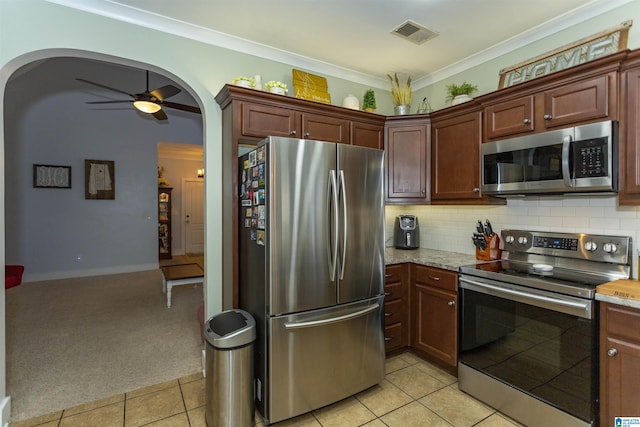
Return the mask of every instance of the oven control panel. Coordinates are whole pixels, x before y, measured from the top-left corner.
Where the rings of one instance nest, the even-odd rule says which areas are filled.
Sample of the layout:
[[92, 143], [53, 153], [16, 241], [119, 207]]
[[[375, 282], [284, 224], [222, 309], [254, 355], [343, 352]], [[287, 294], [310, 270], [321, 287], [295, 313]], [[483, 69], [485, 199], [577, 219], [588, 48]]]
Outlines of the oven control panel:
[[502, 238], [504, 242], [503, 250], [513, 254], [528, 254], [547, 255], [613, 263], [628, 264], [632, 259], [630, 253], [632, 245], [631, 237], [620, 236], [595, 235], [579, 233], [560, 233], [519, 230], [501, 230]]

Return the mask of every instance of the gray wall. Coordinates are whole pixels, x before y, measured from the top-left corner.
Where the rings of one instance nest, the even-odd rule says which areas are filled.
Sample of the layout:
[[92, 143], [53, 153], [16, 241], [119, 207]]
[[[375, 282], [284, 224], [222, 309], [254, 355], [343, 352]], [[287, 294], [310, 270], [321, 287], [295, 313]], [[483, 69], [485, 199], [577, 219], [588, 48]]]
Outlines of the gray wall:
[[[99, 99], [93, 89], [88, 90], [74, 79], [82, 76], [78, 61], [85, 67], [100, 69], [112, 79], [114, 73], [132, 73], [129, 69], [111, 67], [85, 60], [50, 59], [9, 81], [5, 95], [6, 113], [5, 117], [6, 217], [6, 264], [25, 264], [25, 281], [115, 273], [157, 268], [157, 144], [160, 140], [203, 145], [202, 119], [198, 114], [168, 112], [169, 120], [164, 124], [137, 112], [129, 105], [106, 108], [86, 105], [84, 101]], [[115, 200], [84, 200], [84, 159], [111, 160], [115, 162]], [[68, 165], [72, 167], [72, 189], [33, 188], [33, 164]], [[61, 80], [52, 85], [52, 79]], [[140, 83], [144, 89], [144, 76]], [[50, 87], [60, 88], [53, 92]]]

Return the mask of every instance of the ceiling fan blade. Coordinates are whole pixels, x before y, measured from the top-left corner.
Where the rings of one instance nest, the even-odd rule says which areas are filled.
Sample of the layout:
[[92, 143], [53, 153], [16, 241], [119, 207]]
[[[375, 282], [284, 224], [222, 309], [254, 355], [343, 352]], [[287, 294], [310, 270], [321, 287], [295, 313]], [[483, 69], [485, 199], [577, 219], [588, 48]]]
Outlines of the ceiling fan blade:
[[133, 95], [129, 93], [122, 90], [110, 87], [105, 85], [80, 78], [76, 78], [76, 80], [80, 81], [99, 87], [109, 90], [124, 94], [129, 96], [133, 98]]
[[151, 114], [158, 120], [167, 120], [168, 118], [165, 112], [161, 109], [156, 112]]
[[168, 85], [155, 89], [149, 93], [158, 100], [163, 100], [167, 98], [171, 97], [181, 92], [180, 89], [172, 85]]
[[200, 108], [188, 105], [170, 102], [164, 101], [163, 103], [162, 101], [162, 106], [189, 112], [201, 114], [201, 112]]
[[110, 101], [96, 101], [86, 102], [86, 104], [105, 104], [124, 103], [131, 103], [134, 101], [130, 100], [112, 100]]

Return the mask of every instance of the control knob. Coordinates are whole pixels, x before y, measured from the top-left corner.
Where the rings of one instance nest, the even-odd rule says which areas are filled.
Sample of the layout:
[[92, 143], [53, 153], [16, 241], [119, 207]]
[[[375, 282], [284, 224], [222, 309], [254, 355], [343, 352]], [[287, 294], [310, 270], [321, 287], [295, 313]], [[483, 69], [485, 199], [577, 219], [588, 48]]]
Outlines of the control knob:
[[603, 249], [606, 253], [613, 254], [617, 251], [617, 246], [613, 243], [606, 243], [603, 245]]
[[528, 239], [524, 236], [520, 236], [518, 239], [518, 243], [520, 243], [522, 245], [526, 245], [528, 243]]
[[590, 252], [592, 252], [596, 251], [598, 247], [596, 242], [591, 241], [587, 241], [584, 245], [584, 249]]
[[514, 236], [510, 235], [506, 235], [508, 236], [505, 236], [505, 242], [510, 244], [514, 242], [515, 240]]

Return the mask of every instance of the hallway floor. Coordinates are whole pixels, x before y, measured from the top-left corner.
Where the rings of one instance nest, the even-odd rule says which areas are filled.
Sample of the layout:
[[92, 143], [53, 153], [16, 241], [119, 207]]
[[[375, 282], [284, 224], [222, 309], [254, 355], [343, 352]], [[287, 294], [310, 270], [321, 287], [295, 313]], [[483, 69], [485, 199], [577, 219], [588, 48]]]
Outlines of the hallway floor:
[[[295, 418], [271, 425], [279, 427], [348, 427], [353, 426], [382, 427], [441, 426], [472, 427], [514, 427], [520, 425], [458, 390], [456, 378], [410, 353], [405, 353], [388, 359], [386, 365], [386, 378], [381, 384], [334, 404]], [[199, 372], [193, 375], [50, 414], [29, 420], [10, 424], [10, 427], [63, 427], [83, 426], [110, 427], [150, 426], [157, 427], [206, 427], [205, 416], [205, 380]], [[256, 426], [263, 427], [262, 420], [256, 416]]]

